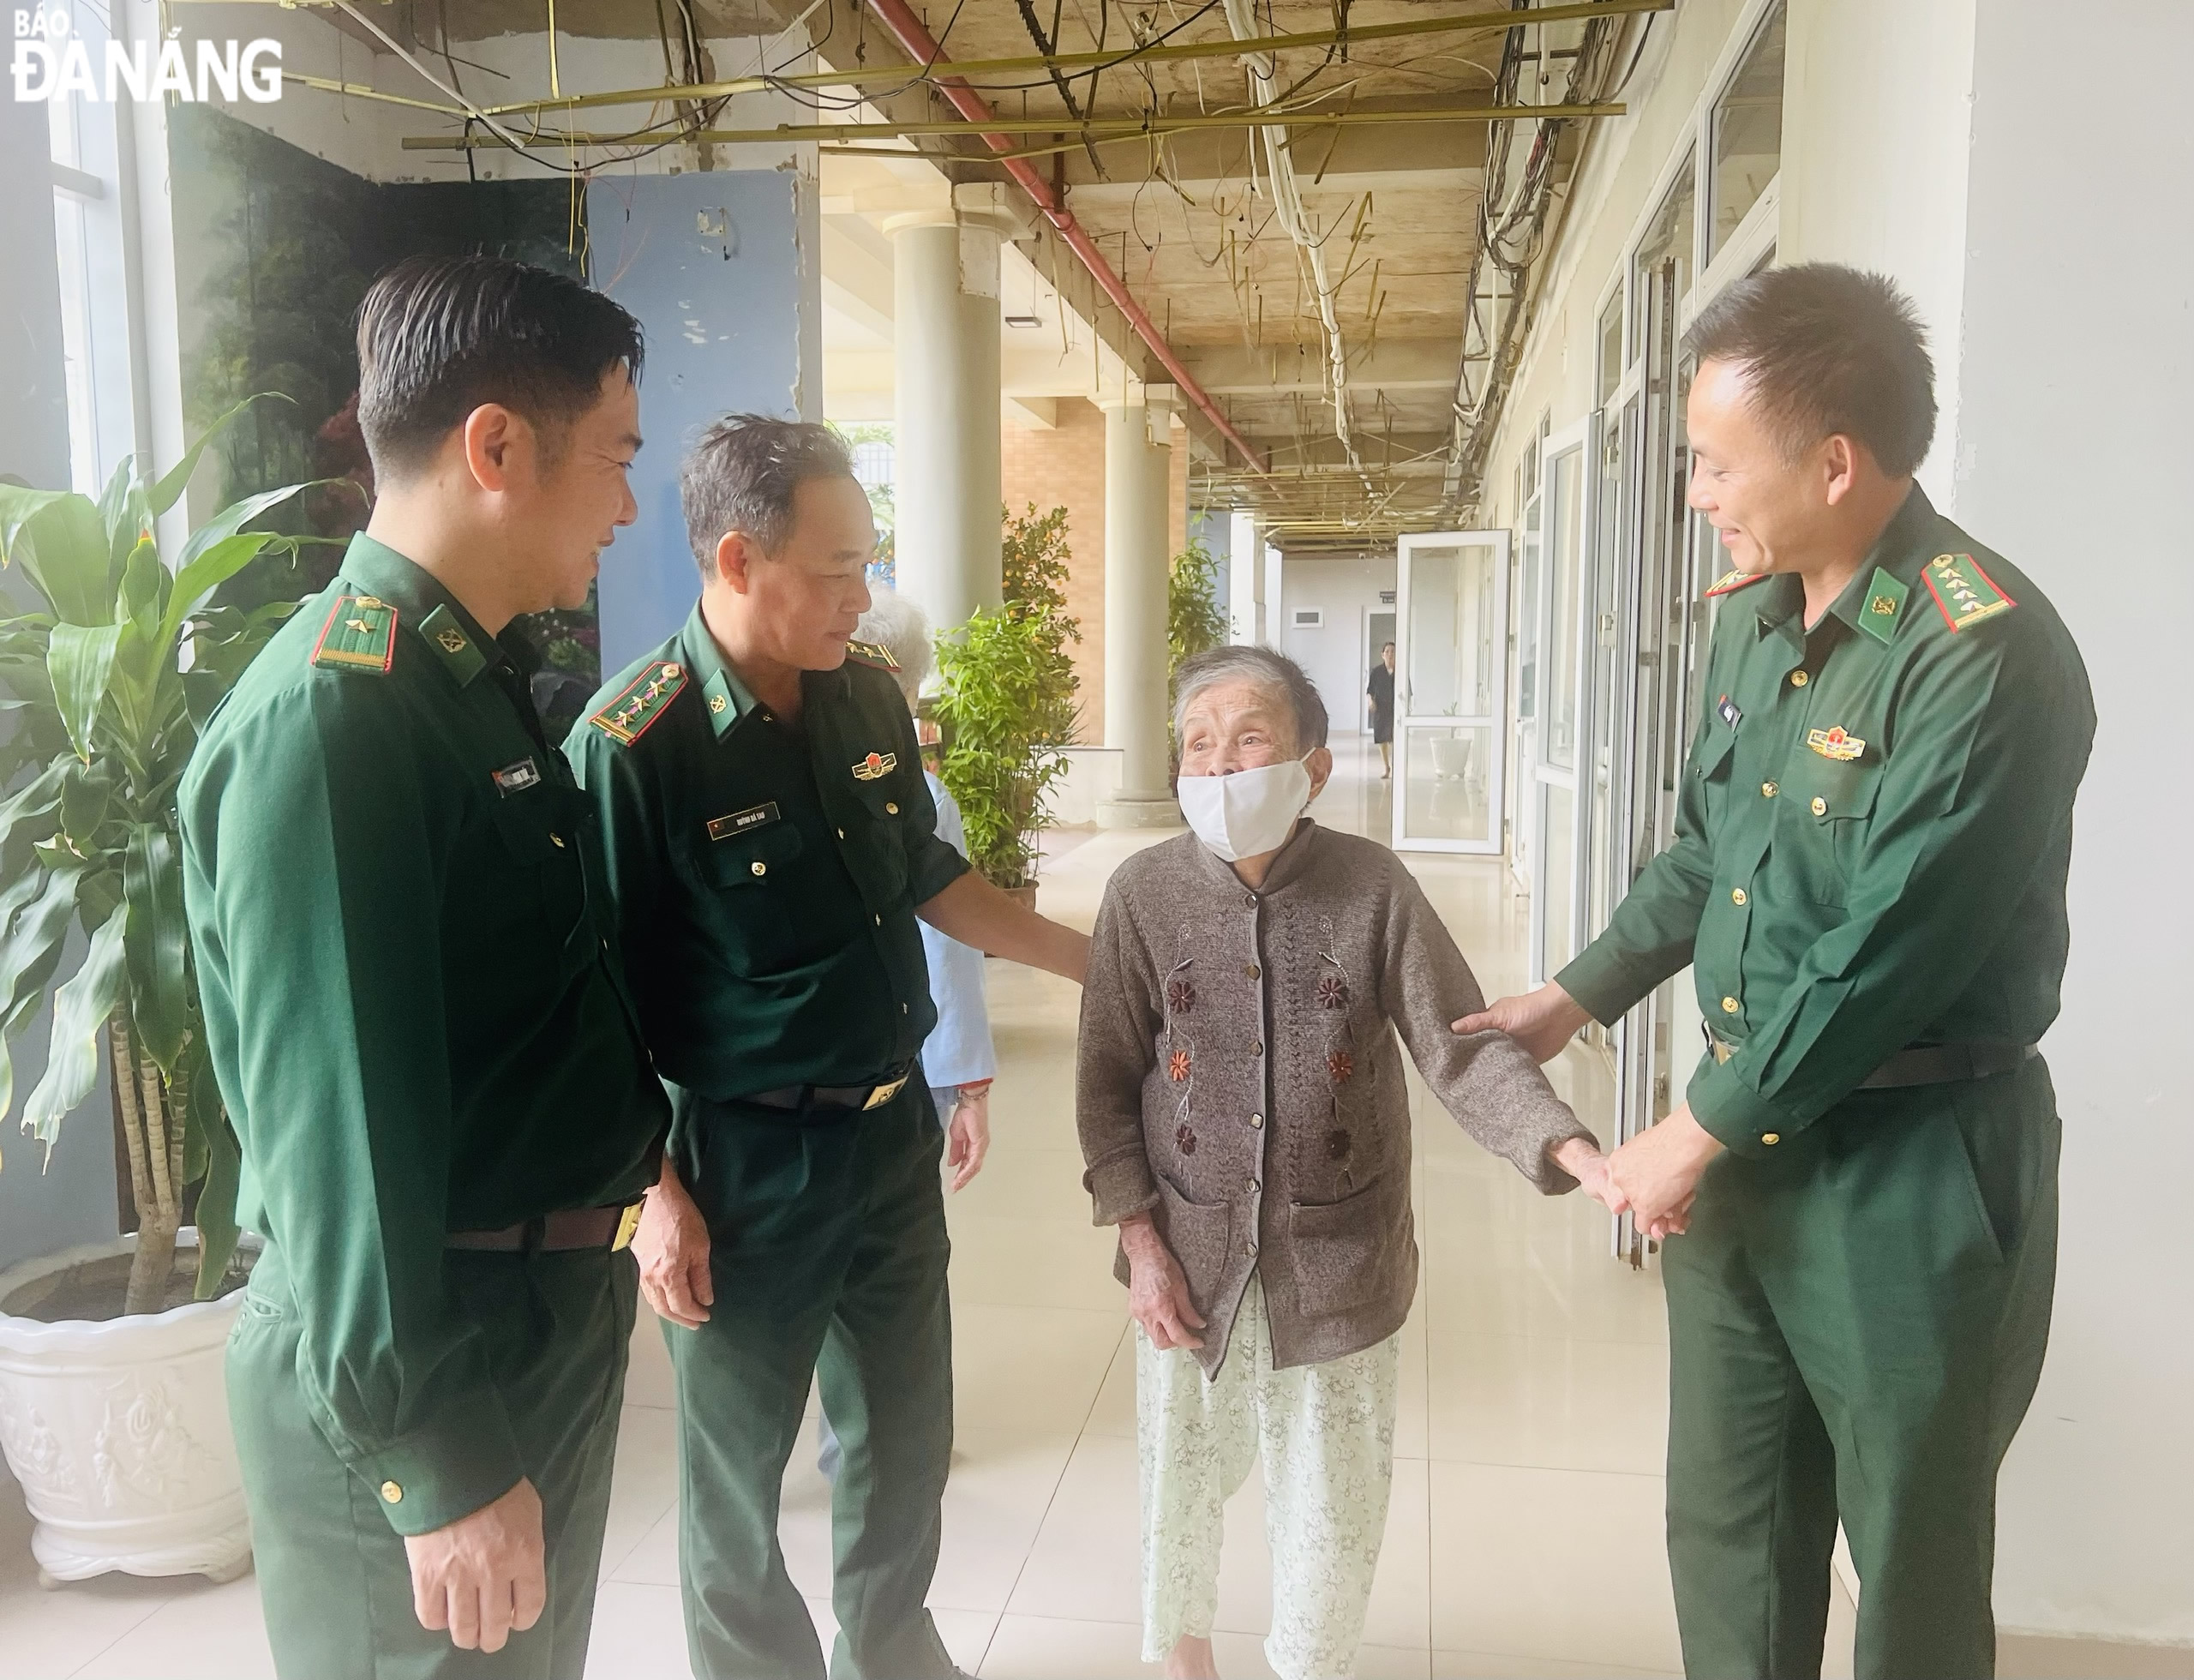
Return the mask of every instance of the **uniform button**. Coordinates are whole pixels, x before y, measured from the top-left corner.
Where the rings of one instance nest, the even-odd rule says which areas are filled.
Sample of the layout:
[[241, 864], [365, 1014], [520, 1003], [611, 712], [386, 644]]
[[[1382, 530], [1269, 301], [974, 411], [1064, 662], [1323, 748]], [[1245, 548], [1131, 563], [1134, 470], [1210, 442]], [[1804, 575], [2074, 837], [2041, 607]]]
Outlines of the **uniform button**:
[[1789, 680], [1791, 687], [1801, 688], [1807, 685], [1809, 681], [1809, 673], [1803, 668], [1791, 673]]
[[896, 802], [886, 801], [885, 808], [887, 814], [895, 815], [899, 814], [899, 807]]
[[566, 843], [561, 836], [552, 831], [549, 836], [552, 842], [559, 849], [566, 849]]
[[1810, 809], [1816, 817], [1825, 816], [1827, 813], [1828, 806], [1824, 797], [1816, 796], [1811, 802]]
[[384, 1481], [381, 1485], [379, 1491], [385, 1503], [393, 1505], [400, 1502], [404, 1496], [404, 1490], [399, 1483], [392, 1479]]
[[682, 675], [682, 667], [674, 663], [664, 664], [661, 675], [664, 679], [675, 681]]
[[1780, 1142], [1779, 1134], [1772, 1132], [1762, 1134], [1760, 1141], [1765, 1146], [1774, 1146]]
[[839, 829], [836, 831], [837, 838], [842, 841], [845, 838], [844, 830]]
[[872, 921], [876, 926], [880, 927], [880, 914], [877, 914], [872, 916]]
[[1250, 1118], [1250, 1124], [1253, 1129], [1261, 1129], [1264, 1123], [1264, 1119], [1261, 1113], [1253, 1113]]
[[1741, 1005], [1735, 997], [1726, 996], [1721, 1001], [1721, 1008], [1724, 1013], [1733, 1015], [1739, 1012]]
[[908, 1004], [902, 1003], [902, 1016], [908, 1015], [910, 1011]]
[[1733, 903], [1741, 908], [1748, 903], [1747, 895], [1742, 887], [1732, 889], [1731, 897]]
[[1776, 796], [1778, 791], [1778, 784], [1772, 780], [1765, 782], [1761, 785], [1761, 793], [1764, 797], [1771, 799]]
[[1258, 964], [1253, 963], [1245, 966], [1244, 971], [1245, 976], [1252, 980], [1257, 979], [1260, 975], [1261, 971]]
[[757, 877], [764, 876], [767, 872], [767, 864], [764, 861], [758, 860], [750, 864], [751, 873]]

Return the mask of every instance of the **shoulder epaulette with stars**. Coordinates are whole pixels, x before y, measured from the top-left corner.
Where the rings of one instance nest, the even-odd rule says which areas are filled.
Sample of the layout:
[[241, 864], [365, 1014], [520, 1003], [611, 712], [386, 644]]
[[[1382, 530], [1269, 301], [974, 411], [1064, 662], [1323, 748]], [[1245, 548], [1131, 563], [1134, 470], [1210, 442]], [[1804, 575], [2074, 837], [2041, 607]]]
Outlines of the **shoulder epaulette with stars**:
[[1921, 573], [1938, 609], [1951, 633], [2013, 609], [2017, 603], [2001, 591], [1969, 554], [1945, 554], [1933, 558]]
[[1707, 597], [1717, 597], [1726, 595], [1763, 579], [1771, 574], [1765, 573], [1749, 573], [1738, 570], [1731, 570], [1705, 591]]
[[687, 679], [683, 667], [673, 662], [648, 663], [625, 690], [587, 721], [620, 745], [632, 745], [665, 712], [671, 700], [684, 688]]
[[377, 675], [387, 675], [392, 667], [399, 615], [398, 608], [369, 595], [345, 593], [338, 597], [309, 657], [314, 666], [367, 670]]
[[886, 647], [878, 644], [850, 639], [847, 647], [848, 660], [895, 674], [901, 669], [897, 662]]

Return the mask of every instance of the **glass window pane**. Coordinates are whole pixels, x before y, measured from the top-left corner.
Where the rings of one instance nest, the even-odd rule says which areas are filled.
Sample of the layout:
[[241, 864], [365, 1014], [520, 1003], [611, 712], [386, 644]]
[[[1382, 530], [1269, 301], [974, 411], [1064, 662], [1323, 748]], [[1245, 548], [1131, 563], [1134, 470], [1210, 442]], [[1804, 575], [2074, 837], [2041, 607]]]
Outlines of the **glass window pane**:
[[1540, 532], [1542, 502], [1536, 497], [1526, 505], [1524, 531], [1520, 544], [1521, 597], [1519, 659], [1520, 681], [1519, 721], [1527, 721], [1536, 717], [1539, 624], [1538, 604], [1542, 568]]
[[[1638, 249], [1635, 272], [1642, 276], [1668, 261], [1674, 260], [1673, 297], [1680, 301], [1689, 290], [1693, 279], [1695, 192], [1693, 153], [1687, 159], [1651, 222]], [[1631, 288], [1637, 300], [1633, 342], [1643, 346], [1646, 341], [1646, 310], [1651, 289], [1641, 283]]]
[[1710, 256], [1720, 249], [1779, 171], [1783, 115], [1786, 24], [1783, 9], [1778, 6], [1758, 36], [1715, 110], [1712, 121], [1711, 183], [1713, 210]]
[[1486, 843], [1492, 839], [1488, 783], [1493, 742], [1490, 725], [1408, 724], [1402, 759], [1406, 771], [1404, 832], [1409, 838]]
[[1577, 667], [1585, 456], [1582, 448], [1572, 448], [1554, 458], [1549, 471], [1546, 585], [1548, 599], [1545, 691], [1542, 708], [1545, 762], [1567, 770], [1575, 766], [1577, 741]]
[[1405, 676], [1404, 708], [1406, 716], [1485, 717], [1493, 714], [1499, 654], [1504, 651], [1505, 633], [1493, 621], [1496, 585], [1495, 550], [1484, 543], [1450, 547], [1412, 547], [1409, 555], [1408, 665]]
[[1622, 379], [1623, 366], [1623, 297], [1620, 286], [1602, 315], [1598, 329], [1598, 403], [1605, 405]]
[[1540, 785], [1543, 862], [1535, 877], [1534, 890], [1544, 897], [1540, 974], [1550, 978], [1575, 956], [1573, 924], [1574, 794], [1550, 782]]

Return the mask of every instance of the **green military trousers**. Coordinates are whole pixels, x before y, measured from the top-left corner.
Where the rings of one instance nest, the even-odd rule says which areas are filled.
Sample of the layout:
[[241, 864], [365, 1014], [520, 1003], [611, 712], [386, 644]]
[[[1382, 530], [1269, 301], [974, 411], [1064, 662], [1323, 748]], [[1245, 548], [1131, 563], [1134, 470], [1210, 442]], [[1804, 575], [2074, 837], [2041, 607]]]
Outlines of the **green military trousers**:
[[250, 1516], [261, 1602], [278, 1673], [291, 1680], [580, 1680], [585, 1665], [637, 1287], [632, 1257], [602, 1250], [531, 1254], [451, 1251], [445, 1260], [447, 1287], [487, 1339], [491, 1371], [543, 1509], [548, 1601], [539, 1622], [492, 1655], [461, 1649], [417, 1621], [405, 1541], [388, 1524], [375, 1490], [343, 1462], [312, 1418], [297, 1373], [300, 1323], [281, 1251], [270, 1243], [258, 1262], [226, 1354], [227, 1389]]
[[919, 1071], [895, 1099], [869, 1112], [798, 1116], [755, 1105], [693, 1103], [681, 1126], [687, 1182], [710, 1226], [715, 1299], [707, 1323], [694, 1332], [666, 1324], [680, 1413], [681, 1566], [692, 1671], [703, 1680], [820, 1680], [826, 1669], [806, 1605], [788, 1575], [776, 1538], [781, 1485], [815, 1376], [844, 1456], [833, 1491], [834, 1607], [841, 1629], [827, 1671], [833, 1680], [927, 1680], [955, 1672], [925, 1605], [939, 1547], [941, 1502], [951, 1453], [953, 1404], [945, 1228], [939, 1169], [943, 1137]]
[[1721, 1156], [1702, 1179], [1686, 1234], [1669, 1240], [1663, 1255], [1670, 1331], [1671, 1401], [1668, 1484], [1669, 1549], [1686, 1671], [1694, 1680], [1812, 1680], [1821, 1666], [1835, 1528], [1843, 1521], [1861, 1583], [1855, 1671], [1859, 1680], [1983, 1680], [1995, 1671], [1991, 1592], [1997, 1470], [2034, 1393], [2047, 1343], [2055, 1265], [2059, 1125], [2048, 1071], [2040, 1059], [1989, 1079], [1855, 1094], [1766, 1160]]

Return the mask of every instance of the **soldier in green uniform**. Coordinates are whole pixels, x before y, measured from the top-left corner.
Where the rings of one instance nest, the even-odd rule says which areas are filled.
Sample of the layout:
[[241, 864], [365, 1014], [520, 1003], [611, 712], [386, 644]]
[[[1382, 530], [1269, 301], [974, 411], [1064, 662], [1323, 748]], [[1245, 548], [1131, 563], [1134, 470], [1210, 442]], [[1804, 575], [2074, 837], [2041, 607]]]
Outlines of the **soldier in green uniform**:
[[2095, 723], [2084, 666], [2065, 627], [2030, 579], [1938, 513], [1911, 480], [1934, 426], [1932, 369], [1910, 305], [1883, 279], [1823, 264], [1770, 272], [1737, 284], [1704, 311], [1691, 336], [1700, 365], [1690, 399], [1691, 496], [1729, 550], [1674, 843], [1649, 864], [1603, 935], [1547, 986], [1457, 1024], [1508, 1029], [1544, 1059], [1590, 1017], [1608, 1023], [1688, 963], [1712, 1038], [1680, 1108], [1610, 1158], [1611, 1178], [1643, 1228], [1662, 1237], [1672, 1359], [1667, 1533], [1686, 1667], [1693, 1677], [1813, 1677], [1821, 1665], [1832, 1542], [1840, 1516], [1859, 1575], [1857, 1675], [1975, 1680], [1994, 1672], [1991, 1582], [1996, 1473], [2035, 1389], [2045, 1349], [2054, 1274], [2059, 1121], [2048, 1072], [2035, 1046], [2055, 1017], [2069, 938], [2065, 900], [2073, 805]]
[[635, 515], [625, 471], [637, 447], [638, 323], [607, 298], [541, 269], [474, 258], [405, 263], [375, 284], [361, 309], [359, 412], [380, 493], [336, 579], [275, 635], [209, 724], [180, 789], [187, 908], [217, 1079], [243, 1147], [240, 1219], [266, 1239], [227, 1355], [231, 1407], [250, 1510], [266, 1623], [279, 1671], [297, 1680], [466, 1675], [577, 1680], [584, 1665], [637, 1275], [621, 1246], [657, 1166], [669, 1113], [620, 979], [590, 807], [535, 715], [524, 642], [501, 633], [518, 613], [584, 603], [600, 549]]
[[934, 1020], [917, 916], [972, 946], [1080, 980], [1088, 939], [1027, 911], [980, 877], [937, 832], [909, 712], [883, 650], [854, 642], [875, 531], [842, 441], [821, 427], [740, 415], [711, 427], [685, 465], [682, 504], [704, 589], [683, 629], [607, 685], [567, 745], [602, 819], [624, 951], [648, 1043], [675, 1095], [673, 1144], [639, 1227], [642, 1289], [666, 1319], [680, 1410], [681, 1564], [692, 1668], [707, 1680], [806, 1680], [826, 1671], [806, 1605], [788, 1576], [776, 1538], [779, 1488], [815, 1376], [843, 1450], [833, 1496], [838, 1641], [827, 1670], [834, 1680], [924, 1680], [956, 1672], [924, 1604], [938, 1551], [953, 1424], [940, 1127], [917, 1057]]

